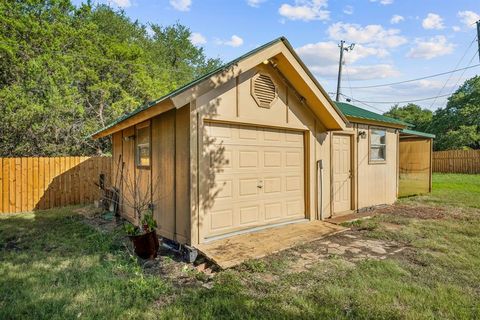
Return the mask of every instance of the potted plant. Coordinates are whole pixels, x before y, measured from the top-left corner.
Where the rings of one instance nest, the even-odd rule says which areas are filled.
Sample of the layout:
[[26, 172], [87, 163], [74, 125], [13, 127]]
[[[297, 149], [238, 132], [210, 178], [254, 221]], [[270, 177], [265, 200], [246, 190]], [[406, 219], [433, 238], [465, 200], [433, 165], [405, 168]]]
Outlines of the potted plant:
[[153, 217], [153, 212], [150, 210], [148, 210], [142, 214], [142, 218], [141, 220], [140, 227], [134, 225], [130, 223], [125, 223], [125, 230], [133, 244], [135, 253], [142, 259], [154, 259], [157, 255], [159, 247], [159, 241], [156, 232], [157, 223]]

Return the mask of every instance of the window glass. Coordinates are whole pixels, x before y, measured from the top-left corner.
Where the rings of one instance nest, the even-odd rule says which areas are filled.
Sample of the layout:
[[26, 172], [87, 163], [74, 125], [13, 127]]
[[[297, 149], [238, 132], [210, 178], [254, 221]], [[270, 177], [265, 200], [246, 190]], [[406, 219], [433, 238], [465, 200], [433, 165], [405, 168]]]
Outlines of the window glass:
[[137, 128], [136, 140], [137, 144], [136, 150], [137, 156], [137, 166], [150, 166], [150, 126], [144, 126], [146, 127]]
[[370, 139], [370, 161], [385, 161], [386, 159], [386, 130], [373, 129], [371, 130]]

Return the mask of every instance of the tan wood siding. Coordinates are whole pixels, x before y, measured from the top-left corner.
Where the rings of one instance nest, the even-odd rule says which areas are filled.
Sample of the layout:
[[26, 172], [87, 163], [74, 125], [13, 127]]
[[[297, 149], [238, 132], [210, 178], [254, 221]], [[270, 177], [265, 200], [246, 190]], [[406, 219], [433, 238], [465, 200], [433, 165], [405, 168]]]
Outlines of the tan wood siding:
[[368, 125], [358, 124], [356, 135], [362, 131], [366, 132], [365, 138], [359, 137], [357, 141], [358, 158], [357, 162], [358, 186], [357, 190], [358, 202], [358, 209], [385, 204], [391, 204], [396, 201], [397, 189], [397, 145], [398, 141], [397, 134], [395, 129], [385, 128], [386, 132], [386, 161], [379, 163], [370, 163], [369, 158], [369, 148], [370, 130]]
[[159, 234], [170, 239], [174, 239], [175, 221], [175, 122], [175, 109], [152, 119], [152, 175], [154, 210], [154, 215], [158, 225]]
[[184, 243], [189, 241], [190, 235], [190, 189], [191, 191], [190, 182], [190, 106], [188, 105], [177, 110], [176, 115], [175, 135], [176, 139], [175, 143], [176, 147], [175, 151], [176, 159], [175, 189], [176, 217], [176, 239], [180, 242]]
[[124, 217], [134, 222], [137, 217], [134, 211], [134, 201], [136, 184], [135, 181], [135, 154], [134, 156], [135, 140], [130, 137], [134, 137], [135, 131], [133, 126], [124, 130], [123, 131], [123, 142], [122, 151], [124, 164], [123, 166], [122, 189], [122, 207], [121, 211]]

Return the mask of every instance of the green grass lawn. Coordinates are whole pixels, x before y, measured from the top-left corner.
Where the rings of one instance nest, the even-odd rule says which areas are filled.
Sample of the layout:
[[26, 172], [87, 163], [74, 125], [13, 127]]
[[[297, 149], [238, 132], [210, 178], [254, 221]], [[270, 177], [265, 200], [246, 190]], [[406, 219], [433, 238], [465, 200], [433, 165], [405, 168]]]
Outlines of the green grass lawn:
[[[388, 213], [355, 224], [359, 237], [394, 241], [406, 247], [405, 253], [379, 260], [368, 259], [353, 263], [337, 256], [331, 256], [297, 272], [291, 272], [291, 267], [296, 258], [295, 249], [256, 261], [251, 261], [238, 268], [218, 273], [215, 277], [213, 287], [209, 289], [198, 286], [179, 286], [159, 275], [152, 275], [144, 271], [125, 248], [121, 232], [100, 232], [82, 222], [82, 218], [70, 208], [1, 217], [0, 224], [0, 319], [117, 319], [166, 318], [208, 319], [225, 318], [256, 319], [360, 319], [480, 319], [480, 175], [444, 175], [434, 174], [432, 194], [400, 200], [400, 206], [421, 207], [429, 206], [443, 215], [436, 219]], [[394, 230], [384, 227], [388, 224], [398, 226]]]

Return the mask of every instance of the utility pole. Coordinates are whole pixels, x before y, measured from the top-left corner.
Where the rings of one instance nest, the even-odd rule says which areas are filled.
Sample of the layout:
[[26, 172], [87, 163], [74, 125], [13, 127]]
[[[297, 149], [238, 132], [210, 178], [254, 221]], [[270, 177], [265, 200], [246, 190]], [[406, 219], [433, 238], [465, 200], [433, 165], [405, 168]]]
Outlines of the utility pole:
[[[342, 73], [343, 59], [343, 55], [344, 51], [350, 51], [354, 49], [355, 44], [353, 43], [348, 46], [345, 46], [345, 41], [341, 40], [339, 45], [340, 51], [339, 65], [338, 72], [337, 88], [336, 95], [336, 101], [338, 102], [340, 98], [341, 88], [341, 79]], [[477, 24], [477, 28], [479, 26], [478, 22]]]
[[477, 27], [477, 36], [478, 48], [479, 62], [480, 60], [480, 21], [479, 19], [476, 23]]

